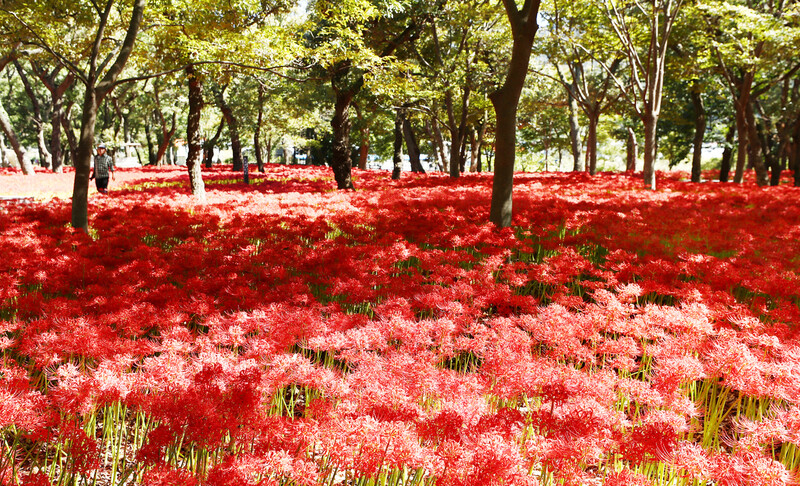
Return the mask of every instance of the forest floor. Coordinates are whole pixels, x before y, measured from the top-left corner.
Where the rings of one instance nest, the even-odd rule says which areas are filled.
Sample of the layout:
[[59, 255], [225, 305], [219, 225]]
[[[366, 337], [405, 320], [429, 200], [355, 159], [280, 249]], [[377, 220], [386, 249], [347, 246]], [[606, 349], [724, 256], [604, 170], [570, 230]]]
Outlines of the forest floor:
[[624, 174], [541, 173], [516, 176], [513, 227], [499, 230], [487, 222], [492, 176], [405, 175], [395, 182], [384, 172], [354, 170], [355, 191], [336, 191], [329, 168], [272, 166], [243, 185], [240, 175], [220, 166], [203, 172], [209, 197], [203, 205], [190, 195], [185, 167], [120, 170], [107, 196], [90, 191], [88, 235], [69, 228], [72, 174], [0, 174], [0, 196], [30, 199], [0, 203], [0, 484], [297, 485], [725, 485], [793, 484], [800, 469], [800, 188], [685, 182], [686, 173], [658, 173], [659, 190], [644, 190], [639, 176]]

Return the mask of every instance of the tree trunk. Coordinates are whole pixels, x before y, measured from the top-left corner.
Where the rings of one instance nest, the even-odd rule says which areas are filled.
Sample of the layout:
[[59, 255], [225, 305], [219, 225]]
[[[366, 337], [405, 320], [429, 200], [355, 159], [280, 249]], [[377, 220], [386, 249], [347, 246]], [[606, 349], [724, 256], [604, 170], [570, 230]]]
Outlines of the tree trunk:
[[739, 86], [739, 95], [734, 104], [736, 125], [736, 131], [738, 135], [737, 158], [734, 179], [735, 184], [742, 182], [748, 154], [749, 138], [749, 130], [746, 113], [749, 103], [752, 78], [748, 73]]
[[394, 180], [400, 179], [402, 168], [402, 148], [403, 136], [402, 129], [403, 119], [402, 108], [398, 108], [396, 112], [394, 129], [393, 156], [393, 169], [391, 178]]
[[88, 191], [92, 157], [94, 146], [95, 127], [97, 112], [97, 97], [94, 86], [90, 85], [86, 87], [81, 120], [81, 127], [77, 153], [77, 157], [74, 162], [75, 170], [72, 205], [72, 216], [71, 223], [73, 227], [88, 232]]
[[265, 173], [262, 151], [261, 148], [261, 128], [263, 121], [264, 91], [264, 87], [259, 84], [258, 101], [258, 116], [256, 126], [254, 132], [254, 149], [258, 173]]
[[571, 150], [573, 157], [573, 171], [580, 172], [584, 171], [584, 167], [583, 160], [581, 156], [581, 147], [580, 138], [578, 105], [577, 100], [574, 94], [577, 89], [574, 81], [567, 90], [569, 110], [570, 115], [569, 120], [570, 127], [569, 134], [570, 138]]
[[480, 148], [478, 140], [477, 131], [473, 126], [469, 133], [470, 151], [470, 172], [477, 172], [478, 156], [480, 152]]
[[1, 131], [0, 133], [0, 167], [4, 168], [9, 167], [9, 163], [7, 157], [7, 150], [5, 142], [5, 138]]
[[189, 91], [188, 99], [189, 107], [189, 112], [187, 120], [187, 137], [188, 151], [186, 163], [190, 181], [190, 186], [194, 197], [201, 202], [205, 201], [206, 196], [204, 184], [201, 171], [203, 154], [203, 145], [200, 130], [201, 118], [203, 103], [202, 84], [193, 66], [189, 65], [186, 69]]
[[368, 160], [370, 145], [369, 135], [370, 133], [370, 129], [364, 117], [358, 104], [353, 104], [356, 111], [356, 114], [361, 124], [360, 135], [361, 133], [361, 142], [359, 149], [358, 167], [362, 170], [366, 170], [368, 166]]
[[471, 91], [470, 85], [468, 83], [462, 88], [461, 99], [461, 105], [459, 115], [457, 120], [453, 100], [452, 90], [450, 87], [445, 97], [445, 101], [448, 118], [448, 128], [451, 136], [450, 167], [450, 177], [457, 177], [465, 171], [466, 157], [466, 146], [468, 130], [467, 121], [469, 106], [469, 98]]
[[69, 149], [69, 159], [72, 165], [74, 166], [77, 155], [78, 142], [71, 124], [72, 103], [70, 102], [66, 110], [64, 110], [61, 119], [61, 125], [67, 138]]
[[338, 89], [334, 88], [336, 96], [334, 116], [331, 121], [331, 125], [333, 130], [333, 140], [331, 165], [337, 185], [337, 189], [354, 189], [351, 176], [352, 168], [352, 162], [350, 156], [350, 141], [349, 139], [351, 124], [349, 117], [349, 108], [356, 91], [352, 89]]
[[47, 148], [45, 140], [44, 127], [39, 100], [30, 83], [27, 75], [18, 61], [14, 60], [13, 62], [28, 97], [30, 99], [33, 112], [32, 118], [37, 131], [37, 145], [39, 156], [39, 165], [52, 170], [52, 160], [51, 155]]
[[586, 150], [586, 169], [590, 175], [594, 176], [596, 174], [597, 166], [597, 147], [598, 143], [597, 138], [597, 129], [599, 122], [599, 110], [587, 110], [588, 124], [588, 128], [586, 140], [587, 147]]
[[[60, 67], [47, 74], [32, 61], [31, 66], [36, 74], [45, 86], [50, 92], [52, 103], [52, 109], [50, 115], [50, 154], [53, 164], [53, 172], [62, 172], [63, 159], [63, 152], [61, 148], [61, 133], [62, 121], [65, 116], [64, 107], [64, 95], [70, 87], [75, 79], [75, 74], [69, 73], [61, 83], [56, 83], [56, 77]], [[75, 149], [71, 147], [73, 154]], [[67, 137], [69, 140], [69, 133]]]
[[[783, 148], [781, 142], [776, 149], [772, 136], [773, 130], [773, 126], [770, 119], [757, 99], [753, 99], [750, 110], [758, 110], [761, 119], [757, 121], [753, 115], [753, 123], [757, 130], [757, 135], [759, 139], [764, 160], [765, 170], [769, 170], [769, 186], [776, 186], [780, 184], [782, 171], [785, 167], [783, 166], [781, 152]], [[777, 137], [783, 140], [779, 132]], [[786, 109], [784, 104], [782, 110]]]
[[88, 187], [97, 111], [100, 103], [113, 89], [116, 81], [131, 54], [143, 15], [146, 0], [134, 0], [131, 18], [123, 43], [116, 49], [117, 58], [100, 79], [97, 67], [100, 46], [104, 37], [104, 30], [111, 12], [112, 2], [106, 3], [106, 8], [102, 13], [89, 60], [90, 68], [86, 82], [86, 88], [83, 106], [80, 140], [78, 144], [77, 156], [74, 162], [76, 168], [72, 200], [72, 226], [88, 233]]
[[0, 126], [17, 158], [19, 166], [25, 175], [33, 175], [34, 171], [33, 167], [29, 160], [26, 160], [22, 151], [19, 141], [13, 128], [9, 117], [0, 100]]
[[702, 157], [702, 148], [706, 127], [706, 113], [701, 93], [696, 89], [692, 89], [690, 93], [694, 109], [695, 119], [695, 132], [693, 142], [693, 150], [691, 174], [691, 181], [696, 183], [701, 181]]
[[156, 157], [155, 145], [152, 140], [152, 133], [151, 124], [149, 118], [145, 120], [144, 129], [145, 127], [145, 133], [148, 150], [148, 165], [155, 165], [157, 160]]
[[769, 179], [767, 168], [764, 162], [763, 153], [764, 148], [759, 137], [758, 131], [754, 114], [752, 102], [747, 104], [746, 111], [748, 134], [748, 158], [750, 163], [754, 168], [756, 175], [756, 181], [759, 186], [765, 186], [769, 183]]
[[512, 221], [512, 196], [516, 146], [516, 116], [519, 100], [527, 73], [533, 43], [538, 27], [536, 22], [539, 6], [539, 0], [526, 0], [521, 11], [517, 7], [514, 0], [502, 0], [511, 26], [513, 41], [511, 57], [506, 78], [502, 86], [489, 96], [496, 114], [495, 167], [489, 220], [499, 227], [509, 227]]
[[172, 117], [171, 126], [167, 129], [165, 122], [162, 126], [162, 131], [160, 141], [156, 155], [156, 165], [162, 165], [164, 157], [167, 154], [167, 164], [172, 165], [173, 164], [171, 152], [168, 152], [173, 137], [176, 130], [176, 113], [173, 113]]
[[725, 141], [726, 141], [721, 160], [719, 180], [721, 182], [728, 182], [731, 166], [731, 161], [733, 153], [733, 143], [736, 130], [736, 123], [732, 123], [729, 128], [726, 134]]
[[440, 128], [435, 116], [433, 114], [430, 119], [430, 126], [431, 138], [432, 138], [440, 170], [444, 170], [447, 165], [447, 156], [446, 158], [444, 143]]
[[793, 170], [794, 182], [794, 187], [800, 187], [800, 115], [795, 120], [792, 132], [792, 148], [790, 151], [790, 166]]
[[215, 134], [211, 139], [207, 139], [203, 144], [203, 148], [205, 164], [206, 168], [212, 168], [213, 164], [213, 151], [215, 146], [221, 135], [222, 131], [225, 124], [225, 119], [226, 118], [222, 117], [219, 123], [217, 130]]
[[403, 134], [410, 162], [412, 172], [421, 173], [426, 173], [421, 163], [420, 157], [421, 153], [417, 139], [414, 133], [413, 128], [405, 112], [404, 111], [402, 119], [402, 126]]
[[638, 156], [638, 145], [635, 132], [632, 127], [628, 127], [627, 130], [626, 155], [626, 172], [632, 173], [636, 171], [636, 163]]
[[63, 115], [63, 96], [53, 96], [53, 104], [51, 116], [51, 135], [50, 146], [52, 162], [52, 170], [56, 173], [61, 173], [63, 170], [63, 166], [61, 140], [61, 119]]
[[496, 115], [495, 156], [495, 165], [490, 216], [490, 221], [500, 227], [510, 227], [512, 216], [512, 196], [516, 141], [516, 115], [517, 101], [507, 95], [502, 97], [498, 96], [492, 98]]
[[231, 148], [233, 153], [232, 168], [233, 171], [243, 171], [243, 163], [241, 149], [241, 143], [238, 128], [238, 122], [231, 108], [224, 98], [224, 89], [214, 91], [216, 101], [228, 126], [231, 144]]
[[368, 159], [370, 147], [370, 143], [369, 136], [370, 131], [369, 127], [364, 126], [361, 130], [361, 136], [362, 140], [361, 144], [359, 148], [359, 160], [358, 165], [359, 169], [366, 170], [368, 166]]
[[652, 110], [645, 108], [642, 118], [644, 129], [644, 154], [643, 177], [645, 188], [655, 190], [656, 188], [655, 166], [656, 156], [656, 133], [658, 117]]

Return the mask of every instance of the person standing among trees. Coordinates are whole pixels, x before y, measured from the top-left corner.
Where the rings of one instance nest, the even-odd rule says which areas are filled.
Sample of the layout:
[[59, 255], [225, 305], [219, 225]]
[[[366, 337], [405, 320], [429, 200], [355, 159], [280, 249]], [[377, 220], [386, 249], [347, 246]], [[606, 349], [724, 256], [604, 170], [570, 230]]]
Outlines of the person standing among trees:
[[106, 154], [106, 145], [101, 143], [97, 148], [97, 154], [94, 159], [94, 165], [90, 180], [95, 178], [97, 191], [106, 195], [109, 181], [109, 177], [114, 178], [114, 166], [112, 158]]

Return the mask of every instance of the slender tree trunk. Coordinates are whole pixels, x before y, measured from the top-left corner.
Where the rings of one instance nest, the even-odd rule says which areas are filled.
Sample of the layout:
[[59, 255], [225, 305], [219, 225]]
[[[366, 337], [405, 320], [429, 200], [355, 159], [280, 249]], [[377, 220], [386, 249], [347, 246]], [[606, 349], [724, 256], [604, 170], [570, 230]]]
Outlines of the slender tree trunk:
[[28, 97], [30, 99], [33, 112], [32, 118], [37, 131], [37, 145], [39, 156], [39, 162], [41, 166], [52, 169], [52, 158], [45, 141], [44, 124], [41, 111], [41, 107], [39, 100], [30, 83], [27, 75], [18, 61], [14, 60], [13, 62]]
[[35, 173], [32, 165], [29, 160], [26, 160], [22, 151], [19, 141], [13, 128], [9, 117], [0, 100], [0, 126], [17, 158], [19, 166], [23, 174], [28, 175], [32, 175]]
[[747, 103], [746, 112], [748, 132], [748, 159], [754, 168], [756, 175], [756, 181], [759, 186], [766, 186], [769, 182], [769, 178], [767, 168], [764, 163], [763, 152], [763, 148], [759, 136], [754, 114], [752, 103]]
[[72, 165], [74, 166], [77, 156], [78, 142], [71, 124], [72, 103], [70, 102], [68, 107], [65, 109], [61, 118], [61, 125], [66, 136], [69, 148], [69, 159]]
[[369, 136], [370, 131], [369, 127], [364, 126], [361, 130], [361, 135], [362, 141], [359, 148], [359, 158], [358, 165], [359, 169], [366, 170], [368, 166], [368, 159], [370, 147], [370, 143]]
[[52, 163], [52, 170], [56, 173], [61, 173], [63, 170], [63, 166], [61, 140], [61, 119], [63, 115], [63, 99], [61, 96], [57, 97], [54, 94], [53, 99], [53, 106], [51, 116], [51, 138], [50, 142]]
[[691, 182], [700, 182], [701, 178], [702, 160], [702, 148], [706, 127], [706, 112], [701, 93], [696, 89], [692, 89], [690, 93], [694, 109], [695, 119], [695, 132], [693, 142], [693, 151], [691, 177]]
[[7, 158], [7, 150], [5, 142], [5, 138], [2, 132], [0, 132], [0, 167], [6, 168], [10, 166], [9, 162]]
[[570, 115], [569, 120], [570, 127], [569, 134], [570, 138], [571, 150], [573, 157], [573, 171], [580, 172], [584, 171], [584, 167], [583, 160], [581, 156], [581, 148], [580, 137], [578, 105], [577, 100], [574, 94], [577, 89], [574, 81], [567, 90], [569, 110]]
[[243, 164], [241, 148], [241, 144], [238, 127], [238, 121], [233, 112], [233, 111], [224, 98], [224, 89], [214, 91], [216, 101], [228, 126], [229, 133], [233, 155], [232, 166], [232, 171], [243, 171]]
[[170, 149], [172, 139], [176, 130], [176, 113], [173, 113], [170, 127], [168, 129], [164, 123], [162, 126], [162, 131], [156, 156], [156, 165], [162, 165], [165, 155], [167, 155], [167, 164], [172, 166], [172, 153], [167, 151]]
[[495, 163], [490, 220], [500, 227], [507, 227], [511, 225], [512, 211], [512, 200], [513, 178], [516, 143], [516, 111], [518, 99], [507, 95], [492, 97], [496, 116], [495, 153]]
[[400, 179], [402, 168], [402, 146], [403, 138], [402, 127], [403, 121], [402, 108], [398, 108], [396, 112], [394, 129], [393, 156], [393, 169], [391, 178], [394, 180]]
[[213, 164], [213, 151], [215, 146], [221, 135], [223, 128], [225, 124], [225, 119], [226, 118], [222, 117], [219, 123], [217, 130], [215, 134], [211, 139], [207, 139], [203, 144], [204, 157], [205, 163], [206, 168], [212, 168]]
[[469, 133], [470, 153], [470, 172], [477, 172], [478, 155], [480, 152], [480, 148], [478, 140], [477, 130], [473, 126]]
[[638, 145], [635, 132], [631, 127], [627, 127], [626, 158], [626, 172], [632, 173], [636, 171], [636, 163], [638, 156]]
[[266, 149], [266, 162], [267, 164], [271, 164], [272, 152], [273, 143], [271, 134], [268, 133], [266, 140], [267, 144]]
[[203, 145], [200, 130], [200, 126], [203, 103], [202, 84], [193, 66], [189, 65], [186, 69], [186, 74], [188, 79], [189, 93], [188, 99], [189, 105], [189, 112], [187, 122], [187, 136], [188, 152], [186, 162], [187, 169], [189, 174], [190, 184], [193, 196], [200, 201], [205, 201], [206, 196], [204, 184], [201, 171], [203, 154]]
[[145, 122], [144, 129], [145, 127], [145, 136], [147, 144], [148, 150], [148, 165], [156, 165], [156, 156], [155, 145], [152, 140], [152, 133], [151, 124], [149, 118]]
[[655, 166], [656, 156], [656, 133], [658, 117], [652, 110], [645, 108], [643, 115], [644, 135], [644, 155], [643, 176], [645, 187], [652, 190], [656, 188]]
[[421, 163], [420, 157], [421, 153], [417, 139], [413, 130], [413, 128], [405, 112], [403, 115], [402, 124], [403, 134], [409, 157], [412, 172], [421, 173], [425, 173], [425, 170]]
[[447, 164], [447, 158], [445, 152], [444, 140], [438, 123], [435, 116], [433, 114], [430, 119], [430, 131], [438, 161], [438, 165], [443, 171]]
[[369, 137], [370, 133], [370, 129], [364, 117], [358, 104], [354, 103], [353, 105], [356, 111], [357, 118], [359, 119], [361, 126], [360, 132], [361, 136], [361, 142], [359, 149], [358, 167], [362, 170], [366, 170], [368, 166], [368, 159], [370, 147], [370, 142]]
[[731, 167], [731, 163], [733, 152], [733, 143], [736, 130], [736, 123], [732, 123], [729, 128], [726, 134], [725, 141], [726, 141], [721, 160], [719, 178], [720, 182], [728, 182]]
[[800, 115], [795, 120], [792, 132], [792, 147], [790, 151], [790, 166], [793, 170], [794, 182], [794, 187], [800, 187]]
[[593, 110], [587, 111], [588, 127], [586, 141], [587, 146], [586, 151], [586, 169], [590, 175], [594, 176], [596, 174], [597, 166], [597, 129], [599, 122], [599, 111]]
[[88, 191], [92, 157], [94, 146], [95, 129], [97, 112], [97, 97], [93, 83], [86, 87], [81, 120], [81, 126], [77, 154], [75, 161], [75, 173], [72, 206], [72, 218], [71, 223], [74, 228], [78, 228], [88, 232]]
[[455, 120], [455, 116], [452, 98], [452, 88], [445, 94], [445, 101], [448, 118], [448, 129], [450, 133], [450, 150], [448, 167], [450, 176], [456, 178], [460, 176], [460, 170], [461, 162], [460, 158], [461, 134]]
[[749, 148], [749, 130], [746, 113], [749, 103], [752, 78], [748, 73], [739, 85], [739, 95], [734, 104], [736, 125], [736, 131], [738, 136], [737, 159], [734, 178], [734, 183], [741, 183], [743, 179]]
[[539, 0], [525, 0], [521, 11], [514, 0], [502, 0], [511, 26], [513, 42], [509, 68], [503, 85], [489, 96], [496, 115], [495, 167], [489, 220], [499, 227], [509, 227], [512, 221], [512, 196], [516, 146], [516, 116], [519, 100], [527, 73], [534, 39], [538, 28], [536, 21], [539, 8]]
[[[750, 111], [753, 118], [752, 123], [756, 128], [757, 136], [759, 140], [765, 166], [764, 169], [769, 171], [769, 186], [776, 186], [780, 184], [781, 175], [784, 168], [781, 160], [782, 142], [778, 145], [777, 151], [772, 136], [773, 130], [773, 126], [769, 117], [765, 112], [758, 99], [753, 99], [751, 104]], [[753, 110], [758, 110], [761, 119], [756, 121]], [[784, 130], [778, 130], [778, 138], [783, 139], [779, 133]], [[782, 109], [786, 110], [785, 103]]]
[[260, 174], [265, 172], [262, 152], [261, 147], [261, 128], [263, 121], [264, 93], [264, 87], [259, 84], [258, 101], [258, 116], [256, 126], [254, 132], [254, 150], [256, 158], [257, 169]]
[[351, 122], [349, 116], [349, 110], [355, 91], [351, 89], [340, 89], [336, 91], [336, 98], [334, 115], [331, 121], [331, 125], [333, 130], [333, 141], [331, 165], [337, 185], [337, 189], [354, 189], [351, 176], [352, 168], [352, 162], [350, 156], [350, 134]]

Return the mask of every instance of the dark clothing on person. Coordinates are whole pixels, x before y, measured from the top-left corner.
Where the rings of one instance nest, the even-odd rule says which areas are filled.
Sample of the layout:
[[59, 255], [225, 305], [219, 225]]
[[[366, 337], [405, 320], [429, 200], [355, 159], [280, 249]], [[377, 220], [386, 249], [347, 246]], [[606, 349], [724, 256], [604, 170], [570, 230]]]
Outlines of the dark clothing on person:
[[96, 186], [99, 192], [103, 193], [107, 192], [108, 183], [109, 181], [109, 177], [107, 176], [105, 177], [97, 177], [95, 178], [96, 182]]
[[107, 190], [110, 174], [114, 172], [114, 166], [112, 158], [105, 153], [94, 157], [94, 170], [92, 176], [96, 181], [97, 190], [102, 193], [107, 193]]
[[94, 163], [94, 174], [96, 178], [108, 178], [110, 173], [114, 171], [113, 161], [111, 157], [104, 153], [104, 154], [95, 156]]

